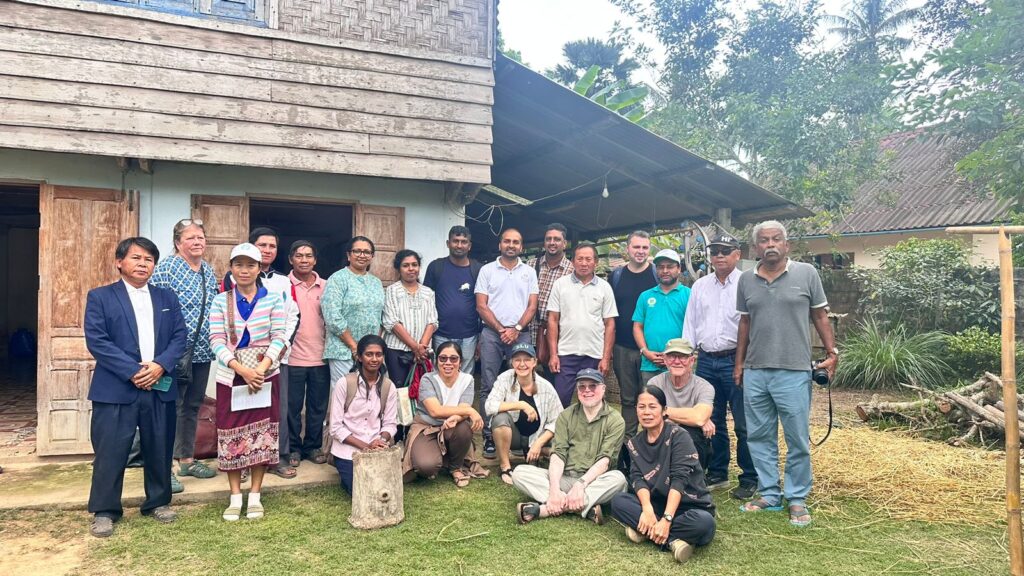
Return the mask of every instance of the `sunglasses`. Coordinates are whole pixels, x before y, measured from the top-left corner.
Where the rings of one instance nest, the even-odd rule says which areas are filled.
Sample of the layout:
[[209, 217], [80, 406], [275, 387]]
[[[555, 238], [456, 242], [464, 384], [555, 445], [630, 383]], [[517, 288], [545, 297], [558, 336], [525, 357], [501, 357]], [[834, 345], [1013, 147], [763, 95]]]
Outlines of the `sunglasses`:
[[203, 220], [199, 219], [183, 219], [178, 222], [176, 226], [182, 228], [187, 227], [191, 225], [203, 226]]
[[726, 247], [716, 248], [714, 247], [710, 249], [710, 256], [716, 256], [721, 255], [726, 256], [730, 255], [736, 248]]
[[460, 356], [456, 355], [452, 355], [448, 356], [438, 356], [437, 359], [438, 363], [456, 363], [461, 360]]
[[577, 390], [582, 391], [595, 391], [601, 384], [595, 383], [578, 383], [576, 386]]

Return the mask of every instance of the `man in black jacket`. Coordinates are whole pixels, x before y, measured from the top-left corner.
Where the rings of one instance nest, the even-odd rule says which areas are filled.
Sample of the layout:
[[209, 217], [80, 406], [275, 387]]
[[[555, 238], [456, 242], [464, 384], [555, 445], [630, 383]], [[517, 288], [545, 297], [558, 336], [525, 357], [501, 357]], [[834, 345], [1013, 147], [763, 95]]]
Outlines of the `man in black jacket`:
[[482, 265], [468, 256], [472, 245], [471, 232], [464, 226], [456, 225], [449, 230], [447, 243], [450, 256], [432, 261], [427, 268], [424, 279], [424, 285], [434, 290], [439, 326], [433, 337], [432, 345], [435, 350], [442, 342], [453, 341], [461, 345], [463, 359], [461, 370], [466, 373], [472, 373], [475, 363], [475, 357], [480, 329], [480, 320], [477, 312], [474, 289]]

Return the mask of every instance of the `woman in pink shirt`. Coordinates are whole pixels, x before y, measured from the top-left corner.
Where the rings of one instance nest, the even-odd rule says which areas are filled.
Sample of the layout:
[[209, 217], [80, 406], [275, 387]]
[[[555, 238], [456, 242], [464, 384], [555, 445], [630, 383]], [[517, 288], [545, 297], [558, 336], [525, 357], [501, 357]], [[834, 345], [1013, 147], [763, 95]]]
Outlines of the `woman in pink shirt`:
[[[356, 355], [357, 371], [348, 375], [336, 385], [331, 397], [329, 416], [332, 445], [330, 451], [334, 458], [334, 464], [338, 471], [342, 488], [351, 494], [353, 467], [352, 460], [355, 452], [387, 448], [391, 446], [397, 429], [397, 415], [398, 397], [394, 386], [383, 371], [385, 343], [379, 335], [371, 334], [361, 338], [357, 344]], [[354, 392], [353, 398], [349, 398], [350, 392]]]

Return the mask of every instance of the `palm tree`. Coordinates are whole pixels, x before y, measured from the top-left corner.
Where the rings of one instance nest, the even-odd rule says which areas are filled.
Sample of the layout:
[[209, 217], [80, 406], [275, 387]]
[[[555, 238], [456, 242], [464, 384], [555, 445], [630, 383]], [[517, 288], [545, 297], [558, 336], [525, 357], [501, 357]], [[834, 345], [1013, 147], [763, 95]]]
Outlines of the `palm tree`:
[[833, 26], [827, 31], [838, 35], [848, 47], [850, 55], [856, 59], [880, 60], [882, 56], [905, 49], [911, 44], [911, 39], [898, 35], [903, 28], [919, 19], [921, 11], [917, 8], [906, 8], [909, 0], [853, 0], [848, 7], [845, 15], [825, 15], [824, 20]]
[[573, 87], [594, 64], [600, 68], [600, 72], [591, 89], [596, 92], [618, 81], [629, 85], [629, 76], [641, 66], [635, 58], [623, 58], [623, 46], [613, 42], [607, 42], [592, 37], [582, 40], [568, 42], [562, 47], [566, 62], [558, 65], [546, 73], [549, 77], [566, 86]]

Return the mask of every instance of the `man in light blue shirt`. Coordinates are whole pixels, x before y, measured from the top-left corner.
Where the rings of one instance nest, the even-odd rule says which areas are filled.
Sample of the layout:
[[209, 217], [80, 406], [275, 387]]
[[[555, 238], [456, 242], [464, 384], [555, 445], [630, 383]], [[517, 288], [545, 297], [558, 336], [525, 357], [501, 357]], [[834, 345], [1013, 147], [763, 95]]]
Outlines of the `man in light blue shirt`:
[[685, 318], [683, 336], [698, 348], [697, 375], [710, 383], [715, 391], [714, 403], [711, 418], [714, 428], [712, 451], [707, 468], [706, 482], [709, 489], [728, 487], [728, 469], [731, 455], [727, 419], [728, 410], [732, 411], [736, 441], [736, 460], [742, 471], [739, 477], [739, 486], [731, 492], [733, 497], [744, 500], [751, 498], [757, 488], [757, 476], [747, 443], [746, 421], [743, 406], [743, 388], [734, 385], [733, 374], [735, 365], [736, 343], [740, 315], [736, 308], [737, 286], [741, 273], [736, 267], [741, 255], [739, 241], [731, 235], [721, 233], [708, 244], [714, 273], [698, 279], [692, 287]]
[[[642, 355], [641, 374], [645, 385], [656, 375], [666, 370], [663, 356], [663, 352], [668, 341], [682, 336], [685, 314], [691, 290], [679, 281], [681, 273], [681, 258], [675, 250], [663, 249], [655, 256], [654, 263], [659, 282], [656, 286], [640, 294], [633, 316], [633, 329], [634, 337]], [[626, 431], [630, 434], [636, 431]]]

